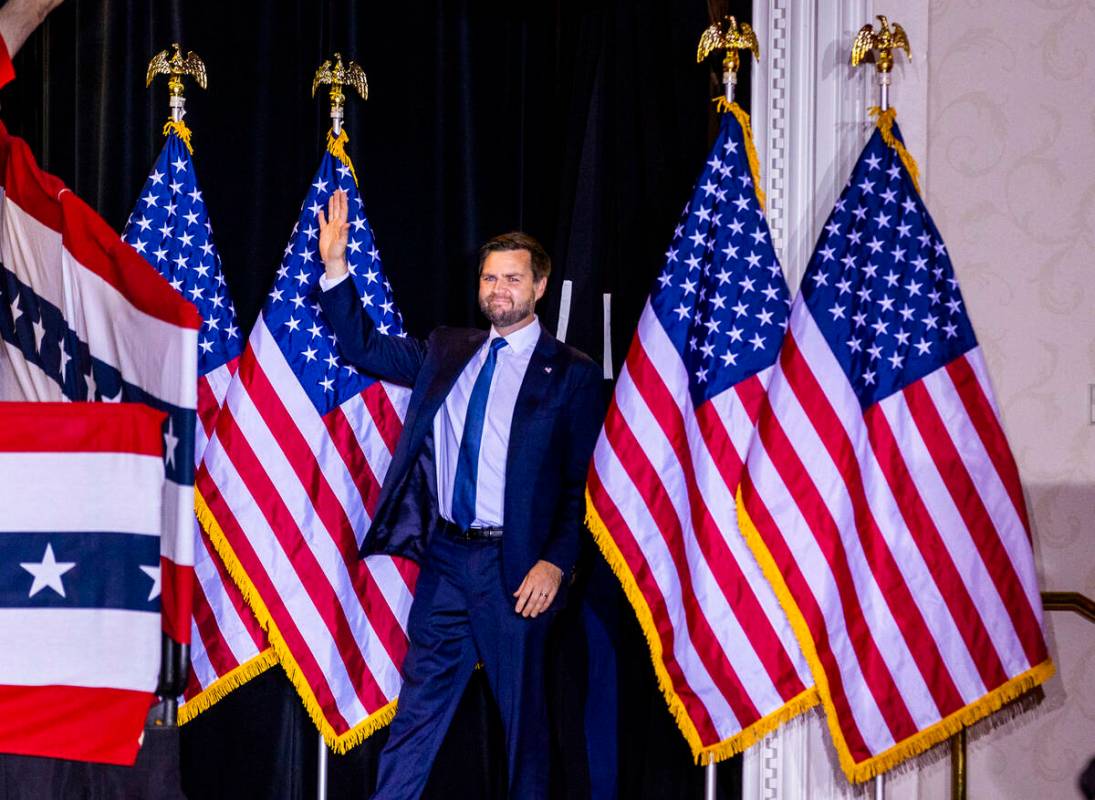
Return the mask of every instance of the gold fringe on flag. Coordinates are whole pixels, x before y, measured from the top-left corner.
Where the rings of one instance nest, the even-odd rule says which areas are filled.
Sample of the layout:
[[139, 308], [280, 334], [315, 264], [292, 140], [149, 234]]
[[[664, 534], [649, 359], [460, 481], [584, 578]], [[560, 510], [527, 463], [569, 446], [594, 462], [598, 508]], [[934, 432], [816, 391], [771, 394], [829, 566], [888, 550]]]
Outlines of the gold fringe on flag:
[[902, 143], [893, 134], [892, 129], [896, 116], [896, 109], [892, 107], [883, 112], [879, 106], [873, 106], [868, 110], [872, 117], [876, 119], [876, 124], [885, 143], [896, 151], [909, 174], [917, 193], [921, 193], [918, 181], [919, 175], [919, 169], [915, 160]]
[[178, 710], [178, 722], [180, 726], [189, 722], [223, 698], [229, 693], [265, 671], [278, 662], [276, 654], [272, 648], [268, 648], [220, 677], [192, 699], [186, 701]]
[[195, 509], [197, 517], [229, 573], [269, 639], [271, 647], [301, 699], [309, 716], [333, 752], [344, 754], [378, 730], [388, 724], [395, 715], [397, 700], [393, 700], [368, 716], [349, 731], [339, 735], [327, 720], [315, 695], [260, 595], [240, 563], [224, 533], [200, 491], [195, 490]]
[[164, 126], [162, 133], [165, 137], [174, 132], [183, 142], [190, 154], [193, 155], [193, 150], [191, 142], [191, 131], [182, 119], [178, 121], [169, 120]]
[[730, 113], [735, 117], [742, 129], [746, 147], [748, 161], [758, 202], [762, 210], [765, 210], [766, 198], [765, 193], [762, 187], [758, 156], [756, 150], [749, 115], [735, 102], [728, 102], [725, 97], [717, 97], [715, 101], [717, 111], [721, 113]]
[[624, 557], [597, 511], [587, 488], [586, 493], [587, 512], [585, 522], [601, 552], [619, 581], [630, 604], [635, 613], [647, 643], [659, 688], [679, 729], [689, 745], [696, 763], [705, 765], [723, 760], [741, 752], [787, 721], [816, 705], [820, 699], [812, 686], [774, 711], [759, 719], [736, 734], [718, 743], [705, 746], [683, 702], [676, 692], [665, 665], [661, 641], [653, 615]]
[[1053, 662], [1049, 659], [1016, 676], [945, 718], [873, 757], [856, 763], [849, 749], [838, 720], [825, 670], [820, 661], [811, 632], [775, 560], [744, 506], [740, 487], [736, 496], [739, 526], [762, 571], [774, 590], [780, 605], [786, 613], [813, 675], [824, 710], [828, 728], [843, 772], [852, 783], [861, 783], [882, 773], [948, 739], [961, 730], [994, 712], [1050, 678], [1055, 672]]

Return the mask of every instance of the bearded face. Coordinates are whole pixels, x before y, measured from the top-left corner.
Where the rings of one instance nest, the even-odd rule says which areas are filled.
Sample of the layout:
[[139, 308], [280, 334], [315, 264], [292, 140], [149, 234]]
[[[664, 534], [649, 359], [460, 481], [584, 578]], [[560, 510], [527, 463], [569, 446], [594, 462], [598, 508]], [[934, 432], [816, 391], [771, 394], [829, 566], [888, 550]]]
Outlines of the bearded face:
[[530, 254], [523, 250], [492, 252], [487, 256], [480, 271], [479, 300], [480, 310], [498, 331], [515, 326], [532, 317], [536, 304], [546, 288], [546, 277], [536, 282], [533, 277]]

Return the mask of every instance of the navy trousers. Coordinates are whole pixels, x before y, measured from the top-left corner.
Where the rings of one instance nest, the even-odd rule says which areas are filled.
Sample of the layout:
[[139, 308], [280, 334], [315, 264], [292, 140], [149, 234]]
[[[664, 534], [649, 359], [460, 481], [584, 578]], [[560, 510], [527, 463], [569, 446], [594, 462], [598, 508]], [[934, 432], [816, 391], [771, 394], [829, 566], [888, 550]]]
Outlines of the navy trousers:
[[512, 800], [540, 800], [548, 795], [549, 746], [544, 674], [545, 644], [553, 610], [529, 620], [514, 612], [516, 600], [504, 589], [500, 541], [456, 541], [440, 535], [432, 537], [418, 580], [408, 622], [409, 648], [403, 667], [404, 682], [386, 746], [381, 753], [374, 800], [413, 800], [421, 795], [437, 752], [477, 661], [481, 661], [502, 718], [507, 744], [509, 796]]

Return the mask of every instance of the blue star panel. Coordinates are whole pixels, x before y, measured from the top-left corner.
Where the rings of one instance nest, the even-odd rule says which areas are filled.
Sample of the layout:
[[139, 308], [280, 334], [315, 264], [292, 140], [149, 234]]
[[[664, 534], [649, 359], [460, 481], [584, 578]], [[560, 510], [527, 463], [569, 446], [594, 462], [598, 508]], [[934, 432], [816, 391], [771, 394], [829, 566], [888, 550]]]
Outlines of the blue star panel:
[[770, 232], [753, 185], [742, 129], [734, 115], [724, 113], [720, 130], [704, 169], [683, 212], [651, 299], [652, 307], [681, 356], [689, 374], [689, 390], [696, 406], [774, 363], [787, 325], [790, 302], [789, 292], [771, 242]]
[[[842, 366], [864, 409], [941, 367], [977, 344], [943, 241], [897, 152], [887, 145], [876, 128], [825, 226], [804, 278], [801, 291], [813, 317]], [[892, 133], [901, 139], [896, 124]]]
[[196, 306], [203, 320], [198, 341], [198, 373], [203, 375], [239, 356], [243, 346], [233, 305], [227, 295], [220, 258], [213, 242], [211, 226], [188, 148], [175, 133], [170, 133], [126, 225], [122, 238], [132, 246], [170, 282], [173, 288]]
[[326, 152], [303, 204], [299, 218], [286, 247], [273, 289], [263, 310], [263, 319], [321, 416], [375, 382], [341, 360], [334, 335], [324, 317], [314, 295], [324, 268], [318, 252], [318, 211], [325, 211], [332, 192], [340, 188], [347, 193], [350, 226], [347, 257], [351, 277], [363, 306], [382, 334], [404, 335], [402, 317], [395, 306], [390, 285], [383, 273], [380, 258], [351, 167]]

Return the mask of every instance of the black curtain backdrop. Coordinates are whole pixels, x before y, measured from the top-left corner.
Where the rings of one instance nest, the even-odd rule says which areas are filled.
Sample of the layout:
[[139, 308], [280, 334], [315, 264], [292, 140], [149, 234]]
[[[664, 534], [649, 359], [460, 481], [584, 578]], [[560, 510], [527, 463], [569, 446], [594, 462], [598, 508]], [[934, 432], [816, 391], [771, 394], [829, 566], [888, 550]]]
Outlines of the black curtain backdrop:
[[[374, 4], [335, 0], [260, 3], [222, 0], [67, 0], [28, 41], [15, 60], [18, 79], [0, 93], [0, 119], [28, 142], [40, 160], [120, 231], [161, 145], [168, 97], [163, 77], [146, 92], [143, 79], [150, 56], [177, 40], [202, 56], [209, 71], [209, 89], [187, 88], [187, 122], [194, 132], [195, 162], [241, 326], [248, 330], [262, 306], [329, 128], [326, 97], [309, 98], [313, 71], [336, 50], [361, 64], [369, 77], [370, 100], [349, 99], [346, 118], [349, 146], [385, 267], [411, 334], [424, 335], [437, 324], [486, 326], [475, 305], [475, 253], [485, 237], [522, 228], [541, 240], [555, 259], [547, 296], [539, 309], [544, 325], [555, 331], [563, 280], [574, 282], [567, 341], [603, 360], [603, 295], [611, 295], [612, 363], [620, 365], [691, 184], [701, 168], [717, 125], [709, 98], [718, 91], [716, 65], [696, 65], [695, 46], [713, 11], [750, 19], [750, 4], [741, 0], [599, 0], [526, 3], [462, 0]], [[619, 798], [697, 798], [704, 782], [657, 689], [648, 653], [632, 611], [600, 557], [590, 547], [581, 584], [556, 633], [554, 796], [584, 797], [615, 772]], [[182, 786], [190, 798], [314, 798], [318, 737], [281, 670], [273, 668], [180, 730]], [[426, 797], [499, 798], [505, 796], [500, 723], [482, 680], [473, 679], [431, 777]], [[330, 764], [330, 799], [363, 797], [372, 785], [384, 731]], [[614, 682], [587, 675], [591, 623], [614, 643]], [[719, 767], [720, 798], [740, 796], [740, 764], [735, 758]], [[587, 694], [606, 694], [607, 685], [616, 698], [597, 707], [615, 712], [615, 723], [588, 718]], [[586, 750], [615, 759], [606, 769], [589, 768]], [[585, 740], [595, 731], [616, 732], [616, 743]], [[738, 85], [747, 96], [748, 72]]]

